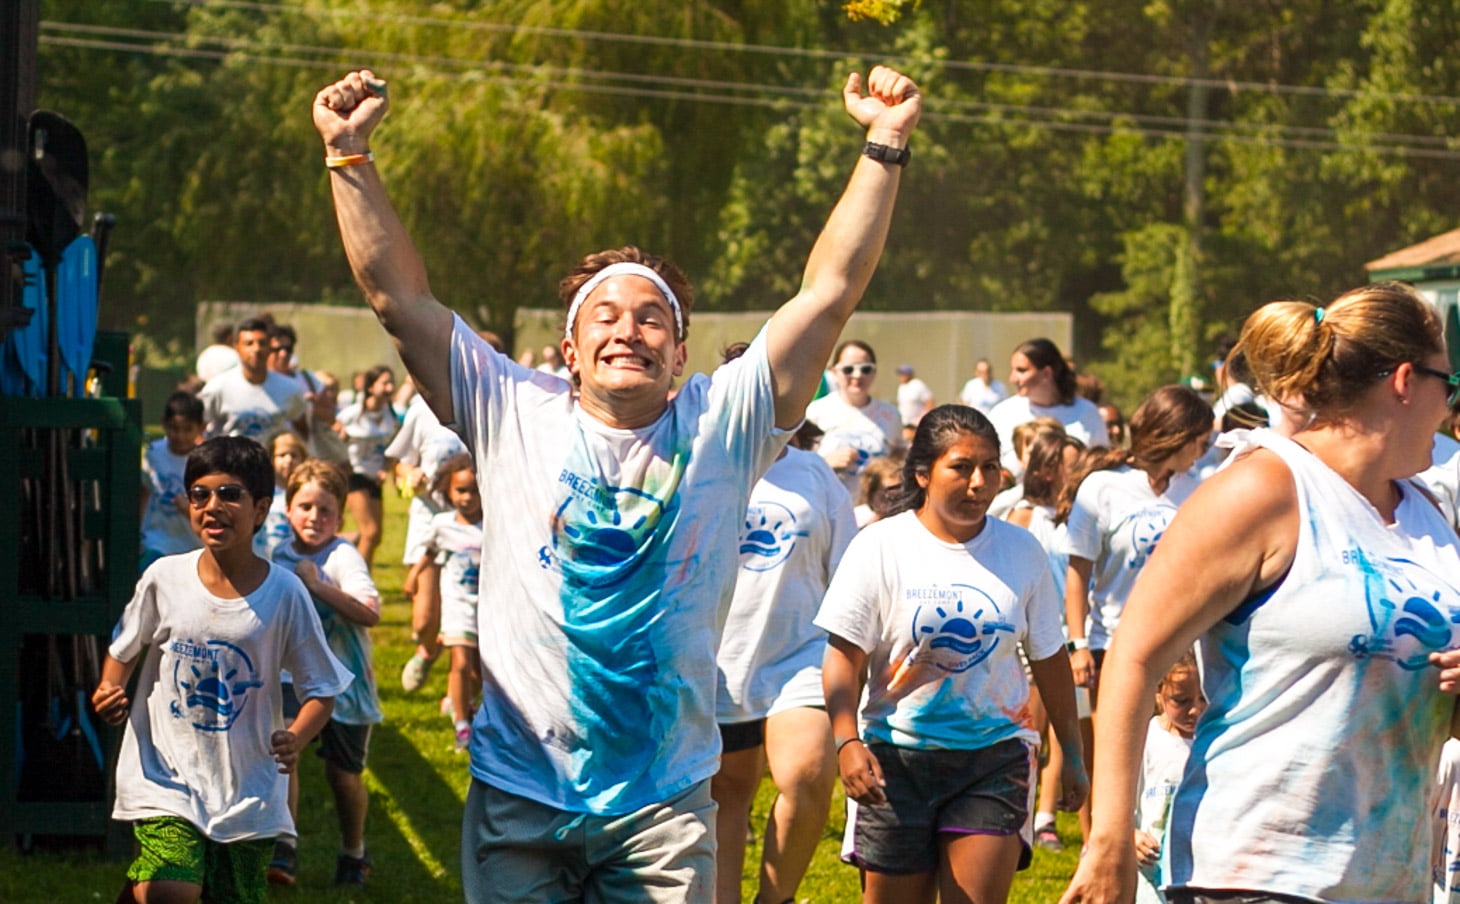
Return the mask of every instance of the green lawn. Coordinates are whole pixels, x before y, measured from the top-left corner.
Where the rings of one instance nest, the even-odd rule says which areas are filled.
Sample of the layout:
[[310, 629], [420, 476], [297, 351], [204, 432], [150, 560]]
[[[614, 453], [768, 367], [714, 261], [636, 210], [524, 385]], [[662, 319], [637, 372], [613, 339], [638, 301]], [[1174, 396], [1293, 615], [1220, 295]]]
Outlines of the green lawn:
[[[424, 690], [411, 696], [400, 690], [399, 673], [410, 652], [409, 607], [399, 590], [405, 570], [395, 562], [404, 534], [404, 503], [387, 493], [385, 542], [374, 573], [385, 602], [382, 621], [374, 633], [377, 677], [387, 721], [373, 733], [367, 777], [372, 797], [367, 837], [376, 871], [366, 890], [336, 891], [331, 887], [337, 838], [332, 802], [317, 759], [307, 755], [302, 766], [300, 874], [298, 887], [271, 892], [273, 900], [301, 902], [392, 901], [458, 901], [462, 895], [458, 879], [459, 819], [468, 781], [466, 758], [455, 753], [450, 723], [438, 712], [438, 701], [445, 691], [445, 670], [437, 669]], [[126, 867], [125, 859], [110, 859], [95, 850], [54, 851], [37, 844], [37, 852], [22, 856], [13, 845], [0, 850], [0, 902], [62, 904], [113, 900]], [[816, 858], [798, 896], [803, 901], [854, 901], [858, 895], [857, 872], [837, 859], [843, 824], [840, 789]], [[1060, 828], [1070, 847], [1061, 854], [1036, 851], [1032, 868], [1017, 877], [1010, 900], [1017, 902], [1055, 902], [1075, 869], [1077, 845], [1073, 819], [1062, 814]], [[760, 846], [752, 845], [747, 857], [745, 895], [750, 900]], [[756, 825], [762, 827], [773, 790], [764, 783], [753, 814]]]

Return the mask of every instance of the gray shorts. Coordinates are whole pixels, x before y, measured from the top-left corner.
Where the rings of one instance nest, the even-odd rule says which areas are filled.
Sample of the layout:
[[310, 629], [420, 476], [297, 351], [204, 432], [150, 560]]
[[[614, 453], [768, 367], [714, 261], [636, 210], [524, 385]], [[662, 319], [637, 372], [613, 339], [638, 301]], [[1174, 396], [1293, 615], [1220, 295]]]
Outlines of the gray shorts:
[[[885, 781], [886, 805], [857, 805], [852, 861], [869, 871], [898, 874], [935, 872], [939, 861], [939, 833], [1003, 835], [1021, 835], [1028, 818], [1037, 762], [1023, 740], [1009, 739], [978, 750], [919, 750], [878, 743], [867, 744], [879, 761]], [[1028, 868], [1030, 854], [1026, 842], [1018, 869]]]
[[589, 904], [663, 904], [711, 901], [715, 884], [715, 808], [707, 779], [665, 801], [620, 816], [602, 816], [564, 811], [500, 790], [473, 777], [468, 793], [462, 825], [462, 880], [467, 903], [584, 901]]

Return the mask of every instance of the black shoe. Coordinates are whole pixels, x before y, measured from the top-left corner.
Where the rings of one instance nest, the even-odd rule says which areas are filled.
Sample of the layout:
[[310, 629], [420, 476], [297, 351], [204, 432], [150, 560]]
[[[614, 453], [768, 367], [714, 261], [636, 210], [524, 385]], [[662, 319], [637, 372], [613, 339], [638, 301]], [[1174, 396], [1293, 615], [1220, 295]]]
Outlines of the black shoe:
[[296, 882], [297, 862], [297, 850], [285, 841], [276, 841], [272, 860], [269, 864], [267, 872], [267, 879], [270, 884], [288, 886], [294, 886]]
[[345, 885], [363, 887], [372, 870], [372, 863], [368, 851], [362, 857], [356, 858], [343, 854], [338, 855], [334, 882], [336, 886]]

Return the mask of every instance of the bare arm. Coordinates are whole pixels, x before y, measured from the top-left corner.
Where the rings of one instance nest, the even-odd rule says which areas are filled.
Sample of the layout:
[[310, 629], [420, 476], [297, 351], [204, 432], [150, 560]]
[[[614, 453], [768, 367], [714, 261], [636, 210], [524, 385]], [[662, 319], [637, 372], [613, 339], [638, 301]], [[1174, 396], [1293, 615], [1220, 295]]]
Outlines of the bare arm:
[[[377, 600], [362, 601], [321, 578], [317, 566], [313, 562], [307, 560], [296, 563], [295, 571], [311, 595], [335, 611], [339, 616], [347, 621], [370, 628], [378, 624], [380, 617]], [[377, 603], [373, 608], [369, 603], [371, 602]]]
[[[767, 334], [769, 359], [774, 383], [776, 424], [785, 430], [799, 423], [819, 384], [822, 369], [842, 329], [859, 302], [875, 270], [886, 239], [900, 177], [900, 167], [860, 156], [847, 186], [812, 250], [798, 294], [772, 316]], [[854, 73], [848, 77], [843, 94], [847, 112], [867, 130], [866, 140], [896, 148], [905, 148], [921, 113], [921, 95], [910, 78], [881, 65], [870, 72], [864, 96], [860, 77]]]
[[[452, 327], [452, 314], [432, 296], [423, 262], [388, 198], [376, 167], [368, 163], [330, 169], [332, 192], [344, 247], [353, 273], [371, 307], [392, 338], [413, 381], [442, 423], [453, 423], [448, 350]], [[384, 85], [368, 69], [347, 74], [315, 95], [312, 119], [322, 138], [327, 156], [340, 157], [368, 153], [370, 136], [389, 108]]]
[[[1290, 473], [1276, 456], [1261, 450], [1210, 479], [1182, 506], [1136, 582], [1106, 657], [1101, 682], [1101, 706], [1096, 728], [1095, 782], [1101, 792], [1094, 800], [1092, 831], [1087, 851], [1061, 903], [1118, 904], [1134, 892], [1135, 849], [1132, 844], [1137, 779], [1154, 690], [1165, 670], [1203, 633], [1245, 599], [1276, 582], [1291, 564], [1298, 533], [1297, 499]], [[1209, 527], [1218, 522], [1224, 527], [1218, 536]]]
[[837, 635], [830, 635], [823, 663], [823, 690], [837, 748], [838, 769], [847, 795], [858, 802], [871, 805], [885, 803], [884, 782], [879, 762], [866, 746], [859, 739], [858, 709], [868, 655], [857, 645]]
[[1074, 680], [1077, 685], [1090, 686], [1095, 678], [1093, 656], [1083, 642], [1087, 642], [1085, 625], [1089, 614], [1089, 584], [1093, 568], [1093, 561], [1070, 554], [1068, 558], [1065, 597], [1067, 635], [1078, 648], [1073, 651], [1070, 661]]
[[309, 698], [302, 702], [297, 716], [288, 728], [274, 732], [271, 736], [271, 750], [282, 774], [289, 774], [296, 770], [299, 753], [323, 728], [331, 716], [334, 704], [334, 698]]
[[1070, 811], [1078, 810], [1088, 796], [1090, 787], [1085, 765], [1072, 677], [1068, 656], [1063, 650], [1048, 658], [1030, 662], [1030, 671], [1049, 716], [1051, 726], [1062, 749], [1064, 767], [1061, 779], [1061, 793], [1058, 800], [1060, 808]]

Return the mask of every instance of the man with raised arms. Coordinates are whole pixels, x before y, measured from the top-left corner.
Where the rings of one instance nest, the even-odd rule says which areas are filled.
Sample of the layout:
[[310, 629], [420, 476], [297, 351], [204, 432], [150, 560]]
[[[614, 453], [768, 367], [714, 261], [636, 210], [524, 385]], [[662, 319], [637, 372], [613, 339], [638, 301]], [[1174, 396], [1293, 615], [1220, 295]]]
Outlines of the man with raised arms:
[[850, 74], [842, 94], [847, 111], [867, 136], [845, 191], [812, 250], [799, 293], [774, 314], [744, 356], [707, 376], [695, 375], [670, 399], [671, 385], [685, 367], [691, 288], [677, 266], [631, 247], [589, 255], [559, 284], [568, 317], [561, 351], [573, 380], [524, 368], [493, 350], [431, 294], [423, 264], [387, 198], [370, 150], [370, 136], [388, 109], [384, 83], [367, 70], [352, 73], [317, 94], [312, 114], [323, 141], [344, 246], [355, 276], [434, 413], [463, 436], [476, 459], [485, 515], [479, 635], [484, 686], [470, 747], [472, 780], [463, 821], [463, 883], [468, 901], [521, 900], [704, 901], [714, 889], [714, 807], [708, 789], [720, 752], [714, 710], [716, 634], [731, 598], [738, 562], [738, 530], [752, 485], [775, 458], [818, 387], [823, 363], [870, 280], [884, 245], [909, 138], [921, 113], [921, 96], [910, 78], [879, 66], [865, 79]]

